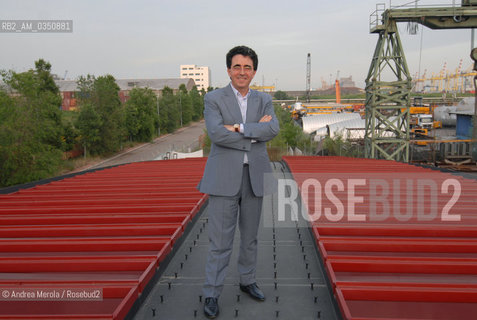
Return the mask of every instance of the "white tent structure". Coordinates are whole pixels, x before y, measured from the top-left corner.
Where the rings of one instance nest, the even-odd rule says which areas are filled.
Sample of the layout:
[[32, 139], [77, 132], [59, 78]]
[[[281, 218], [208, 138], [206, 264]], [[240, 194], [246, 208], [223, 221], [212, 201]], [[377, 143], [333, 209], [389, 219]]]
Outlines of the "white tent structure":
[[310, 116], [302, 118], [303, 130], [304, 132], [309, 134], [314, 132], [321, 128], [325, 128], [328, 125], [348, 120], [355, 119], [359, 119], [361, 118], [359, 113], [334, 113], [330, 114], [326, 114]]
[[[357, 118], [349, 120], [331, 124], [327, 126], [328, 135], [333, 139], [338, 135], [341, 135], [345, 139], [363, 139], [365, 130], [365, 119]], [[353, 129], [361, 129], [359, 130], [353, 130], [353, 133], [347, 130], [348, 128]], [[356, 136], [354, 133], [356, 133], [360, 136]]]
[[[318, 129], [314, 138], [315, 141], [321, 141], [326, 135], [333, 139], [340, 135], [344, 140], [355, 140], [364, 139], [365, 135], [365, 119], [357, 118], [327, 125], [325, 128]], [[390, 137], [396, 136], [394, 132], [390, 131], [383, 134], [385, 135], [383, 136]]]

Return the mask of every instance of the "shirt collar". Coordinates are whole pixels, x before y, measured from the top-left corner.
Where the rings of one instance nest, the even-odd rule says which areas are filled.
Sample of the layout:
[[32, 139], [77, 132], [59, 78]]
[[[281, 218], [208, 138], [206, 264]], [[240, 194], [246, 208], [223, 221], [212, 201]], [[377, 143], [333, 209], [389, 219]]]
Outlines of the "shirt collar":
[[236, 97], [242, 98], [243, 99], [247, 99], [250, 95], [251, 91], [249, 87], [247, 94], [244, 96], [242, 96], [240, 92], [233, 86], [231, 82], [230, 81], [230, 85]]

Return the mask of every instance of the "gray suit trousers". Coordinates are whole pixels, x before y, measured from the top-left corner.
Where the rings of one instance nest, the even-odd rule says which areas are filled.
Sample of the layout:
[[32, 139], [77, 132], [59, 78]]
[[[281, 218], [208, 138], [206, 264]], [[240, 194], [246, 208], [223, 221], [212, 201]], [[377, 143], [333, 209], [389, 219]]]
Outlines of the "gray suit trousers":
[[238, 220], [240, 235], [240, 248], [238, 262], [238, 271], [240, 275], [240, 284], [244, 285], [248, 285], [256, 282], [255, 278], [257, 258], [257, 234], [260, 222], [262, 203], [262, 197], [256, 197], [252, 190], [248, 167], [244, 167], [241, 187], [237, 195], [233, 196], [209, 196], [208, 210], [209, 216], [208, 220], [209, 236], [209, 248], [205, 271], [206, 280], [203, 289], [204, 297], [219, 297], [222, 291], [225, 278], [232, 251], [235, 229]]

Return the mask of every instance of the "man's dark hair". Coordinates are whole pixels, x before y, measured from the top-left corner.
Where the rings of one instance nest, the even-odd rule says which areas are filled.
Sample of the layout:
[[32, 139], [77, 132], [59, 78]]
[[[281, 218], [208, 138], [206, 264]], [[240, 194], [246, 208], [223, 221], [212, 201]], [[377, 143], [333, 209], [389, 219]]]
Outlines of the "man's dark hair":
[[236, 46], [229, 51], [226, 56], [226, 64], [228, 69], [231, 69], [232, 59], [234, 56], [239, 54], [251, 58], [253, 62], [253, 67], [255, 71], [257, 70], [258, 66], [258, 57], [254, 50], [246, 46]]

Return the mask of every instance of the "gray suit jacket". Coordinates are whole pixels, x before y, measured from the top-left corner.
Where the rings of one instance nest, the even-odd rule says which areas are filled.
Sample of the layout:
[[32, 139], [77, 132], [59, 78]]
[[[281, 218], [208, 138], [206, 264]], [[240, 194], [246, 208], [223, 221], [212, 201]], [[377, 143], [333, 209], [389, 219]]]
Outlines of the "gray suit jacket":
[[[199, 190], [204, 193], [220, 196], [235, 196], [239, 191], [242, 180], [244, 153], [247, 152], [251, 182], [253, 191], [257, 197], [274, 191], [264, 187], [264, 174], [272, 172], [265, 144], [279, 133], [279, 125], [275, 114], [270, 95], [253, 90], [252, 89], [247, 102], [246, 124], [244, 122], [244, 133], [231, 132], [223, 126], [243, 123], [239, 105], [230, 84], [223, 88], [215, 90], [206, 94], [204, 100], [204, 114], [207, 131], [212, 143], [211, 148], [202, 179], [198, 186]], [[258, 123], [264, 115], [272, 115], [271, 122]], [[252, 139], [258, 141], [252, 144]]]

